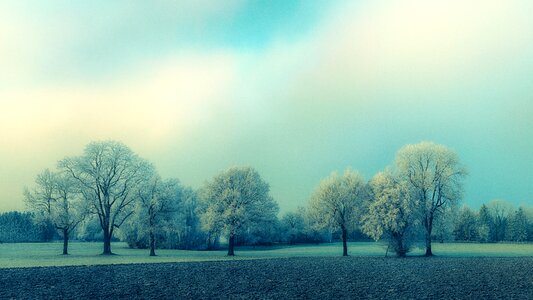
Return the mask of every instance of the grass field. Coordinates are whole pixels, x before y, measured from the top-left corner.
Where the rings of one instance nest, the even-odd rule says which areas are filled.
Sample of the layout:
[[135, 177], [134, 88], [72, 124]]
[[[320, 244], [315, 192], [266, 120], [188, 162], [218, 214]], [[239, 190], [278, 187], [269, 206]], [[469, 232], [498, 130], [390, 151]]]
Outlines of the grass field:
[[[108, 256], [101, 256], [102, 244], [89, 242], [71, 242], [69, 249], [70, 255], [66, 256], [61, 255], [62, 243], [36, 243], [0, 244], [0, 268], [48, 266], [87, 265], [114, 264], [145, 263], [176, 262], [255, 259], [262, 258], [309, 257], [339, 256], [342, 252], [342, 247], [340, 243], [313, 245], [280, 246], [268, 247], [241, 247], [236, 249], [236, 257], [226, 257], [226, 250], [211, 251], [157, 250], [158, 257], [148, 257], [148, 250], [128, 248], [125, 243], [113, 243], [113, 252], [118, 255]], [[433, 247], [436, 256], [463, 257], [514, 257], [533, 256], [533, 244], [497, 244], [435, 243]], [[370, 242], [355, 242], [349, 244], [349, 255], [354, 256], [385, 256], [385, 248], [382, 244]], [[410, 255], [423, 255], [423, 249], [415, 249]]]

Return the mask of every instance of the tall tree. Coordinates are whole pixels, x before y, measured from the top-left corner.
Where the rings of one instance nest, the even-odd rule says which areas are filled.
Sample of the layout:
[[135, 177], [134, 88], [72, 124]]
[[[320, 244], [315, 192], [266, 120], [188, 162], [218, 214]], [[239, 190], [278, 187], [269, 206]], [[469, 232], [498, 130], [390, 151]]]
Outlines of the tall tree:
[[70, 177], [63, 173], [54, 173], [47, 169], [38, 175], [35, 181], [36, 185], [32, 190], [26, 188], [24, 194], [27, 208], [33, 213], [35, 221], [41, 224], [49, 222], [60, 232], [63, 238], [63, 254], [67, 256], [69, 238], [70, 234], [76, 227], [86, 217], [86, 210], [84, 205], [81, 200], [76, 183]]
[[137, 190], [142, 182], [147, 181], [145, 169], [151, 167], [148, 163], [141, 159], [122, 143], [114, 141], [105, 141], [101, 142], [92, 142], [85, 147], [83, 156], [64, 158], [59, 164], [60, 169], [68, 173], [79, 184], [81, 193], [89, 205], [93, 213], [97, 215], [99, 223], [103, 232], [103, 254], [107, 255], [112, 254], [111, 245], [114, 230], [122, 225], [127, 218], [133, 213], [133, 204], [138, 199]]
[[204, 227], [217, 227], [228, 234], [228, 256], [234, 256], [234, 249], [236, 236], [242, 233], [243, 231], [262, 219], [262, 217], [277, 213], [278, 207], [269, 193], [269, 185], [262, 179], [257, 171], [250, 167], [233, 167], [215, 176], [211, 181], [207, 182], [203, 190], [203, 197], [205, 198], [206, 208], [202, 216]]
[[370, 182], [372, 193], [374, 200], [370, 203], [368, 211], [363, 218], [363, 231], [373, 239], [378, 240], [384, 236], [389, 240], [389, 244], [399, 257], [404, 257], [408, 253], [415, 238], [419, 222], [418, 211], [419, 203], [417, 198], [411, 196], [407, 181], [402, 181], [399, 177], [394, 175], [389, 171], [377, 173]]
[[422, 142], [418, 144], [407, 145], [400, 149], [397, 154], [395, 163], [398, 170], [408, 181], [415, 197], [420, 201], [420, 205], [422, 220], [425, 230], [426, 256], [433, 256], [431, 245], [433, 225], [436, 215], [444, 213], [446, 206], [455, 205], [462, 199], [463, 180], [467, 172], [465, 168], [460, 162], [457, 154], [452, 150], [445, 146], [429, 142]]
[[343, 244], [343, 256], [348, 256], [347, 238], [348, 232], [354, 229], [360, 220], [361, 213], [361, 209], [363, 205], [365, 182], [362, 176], [354, 170], [347, 169], [343, 175], [338, 175], [335, 171], [328, 177], [322, 180], [317, 188], [311, 197], [309, 205], [309, 214], [316, 221], [316, 225], [320, 228], [330, 228], [340, 230]]

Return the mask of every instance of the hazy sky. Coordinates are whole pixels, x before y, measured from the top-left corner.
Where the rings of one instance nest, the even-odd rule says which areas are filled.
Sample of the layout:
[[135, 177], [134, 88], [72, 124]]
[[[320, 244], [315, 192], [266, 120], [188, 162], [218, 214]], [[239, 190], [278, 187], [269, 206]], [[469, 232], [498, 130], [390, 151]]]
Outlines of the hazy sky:
[[349, 166], [360, 171], [367, 179], [392, 162], [399, 147], [426, 140], [447, 145], [457, 151], [470, 174], [466, 181], [465, 203], [473, 207], [499, 197], [517, 204], [533, 204], [533, 1], [450, 0], [446, 1], [409, 0], [395, 1], [173, 1], [169, 0], [133, 1], [37, 1], [5, 0], [0, 3], [0, 210], [23, 209], [22, 192], [43, 168], [53, 168], [59, 158], [80, 154], [89, 141], [104, 139], [118, 139], [155, 164], [164, 177], [178, 177], [184, 184], [197, 187], [220, 171], [235, 165], [253, 165], [270, 184], [272, 193], [284, 211], [306, 204], [308, 197], [321, 178]]

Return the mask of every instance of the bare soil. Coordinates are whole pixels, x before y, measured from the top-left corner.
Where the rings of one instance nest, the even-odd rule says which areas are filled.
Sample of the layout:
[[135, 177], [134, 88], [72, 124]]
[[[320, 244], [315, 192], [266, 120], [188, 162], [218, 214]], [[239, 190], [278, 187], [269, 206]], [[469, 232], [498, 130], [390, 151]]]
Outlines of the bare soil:
[[208, 262], [146, 264], [29, 268], [0, 269], [0, 298], [31, 299], [120, 299], [230, 299], [249, 298], [270, 299], [464, 299], [533, 299], [533, 257], [519, 258], [451, 258], [439, 257], [427, 258], [417, 257], [401, 259], [393, 258], [350, 257], [315, 257], [311, 258], [297, 258]]

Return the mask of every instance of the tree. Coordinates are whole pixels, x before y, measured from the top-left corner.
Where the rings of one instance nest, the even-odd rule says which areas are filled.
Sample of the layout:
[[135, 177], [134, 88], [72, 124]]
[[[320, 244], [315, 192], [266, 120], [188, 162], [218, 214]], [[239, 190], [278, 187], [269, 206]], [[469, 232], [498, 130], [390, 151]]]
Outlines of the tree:
[[[177, 217], [177, 221], [173, 223], [181, 224], [181, 226], [177, 226], [179, 239], [178, 240], [177, 247], [181, 249], [189, 249], [198, 248], [205, 240], [205, 235], [201, 229], [201, 224], [198, 212], [200, 204], [198, 193], [190, 187], [185, 187], [182, 192], [182, 199], [180, 205], [180, 213]], [[177, 228], [174, 226], [168, 226], [172, 228]]]
[[528, 234], [529, 222], [524, 207], [520, 206], [514, 213], [510, 218], [506, 234], [507, 235], [506, 239], [510, 241], [520, 242], [524, 242], [528, 240]]
[[36, 186], [33, 190], [25, 189], [24, 195], [27, 208], [33, 213], [35, 222], [42, 224], [51, 223], [61, 234], [63, 238], [63, 255], [68, 255], [68, 245], [70, 233], [74, 230], [79, 223], [82, 222], [86, 215], [86, 210], [80, 199], [76, 185], [72, 178], [63, 173], [54, 173], [47, 169], [36, 177]]
[[215, 232], [219, 230], [228, 234], [228, 256], [234, 256], [234, 249], [236, 237], [259, 220], [272, 214], [276, 215], [278, 211], [278, 207], [269, 193], [269, 185], [262, 179], [257, 171], [250, 167], [233, 167], [215, 176], [212, 181], [207, 182], [203, 190], [203, 197], [205, 198], [206, 208], [201, 218], [205, 228]]
[[408, 183], [388, 171], [377, 173], [370, 182], [372, 193], [374, 200], [369, 204], [368, 212], [363, 218], [363, 231], [373, 239], [378, 240], [384, 236], [389, 240], [389, 244], [399, 257], [405, 257], [409, 251], [416, 235], [419, 219], [418, 213], [419, 201], [416, 197], [411, 197]]
[[491, 217], [491, 240], [495, 242], [502, 241], [505, 239], [506, 232], [509, 219], [513, 211], [513, 206], [508, 201], [496, 199], [489, 202], [487, 206]]
[[493, 221], [489, 210], [487, 206], [483, 203], [479, 210], [478, 215], [478, 221], [477, 225], [478, 239], [481, 242], [487, 242], [491, 241], [491, 231]]
[[421, 216], [425, 231], [426, 256], [433, 256], [431, 245], [433, 223], [436, 215], [443, 214], [446, 207], [456, 205], [460, 200], [462, 196], [463, 184], [463, 180], [466, 174], [466, 170], [459, 161], [457, 154], [450, 149], [444, 146], [429, 142], [422, 142], [422, 143], [405, 146], [398, 151], [395, 162], [397, 168], [401, 175], [407, 180], [414, 195], [420, 203]]
[[357, 172], [347, 169], [342, 176], [334, 172], [328, 177], [322, 180], [310, 199], [309, 210], [310, 215], [316, 222], [317, 228], [325, 228], [340, 229], [343, 245], [343, 256], [348, 256], [347, 239], [348, 231], [353, 230], [357, 225], [360, 219], [360, 211], [363, 205], [363, 192], [365, 185], [363, 177]]
[[475, 241], [478, 237], [478, 220], [476, 214], [466, 205], [461, 208], [458, 217], [455, 223], [454, 230], [455, 240], [466, 241]]
[[137, 203], [140, 207], [137, 215], [140, 220], [141, 229], [146, 228], [148, 233], [149, 239], [150, 256], [155, 256], [156, 240], [156, 235], [164, 225], [165, 217], [168, 219], [172, 213], [178, 210], [177, 204], [181, 197], [181, 193], [182, 189], [179, 183], [179, 181], [171, 179], [163, 181], [158, 174], [154, 173], [150, 179], [137, 191], [140, 202]]
[[148, 181], [145, 187], [139, 190], [140, 201], [136, 203], [135, 212], [121, 227], [117, 233], [121, 239], [127, 242], [129, 246], [144, 249], [149, 247], [153, 256], [156, 248], [179, 249], [189, 249], [198, 248], [204, 241], [204, 236], [200, 229], [199, 218], [197, 214], [198, 199], [196, 192], [189, 188], [183, 187], [177, 179], [162, 180], [156, 176], [157, 180]]
[[287, 242], [291, 245], [301, 241], [305, 241], [305, 219], [304, 210], [300, 208], [295, 212], [289, 212], [285, 213], [281, 219], [281, 225], [283, 232], [283, 240]]
[[10, 243], [31, 242], [39, 242], [46, 241], [48, 237], [48, 233], [44, 231], [48, 231], [48, 227], [43, 226], [34, 222], [32, 213], [26, 212], [10, 211], [12, 212], [6, 212], [0, 213], [0, 244], [6, 242]]
[[112, 254], [111, 247], [111, 241], [115, 229], [120, 227], [133, 212], [134, 203], [138, 200], [137, 190], [142, 182], [147, 182], [145, 169], [151, 167], [148, 163], [141, 159], [122, 143], [114, 141], [105, 141], [101, 142], [93, 142], [87, 145], [82, 156], [66, 158], [59, 162], [59, 166], [61, 170], [69, 174], [78, 183], [80, 190], [92, 213], [96, 214], [103, 233], [103, 255]]
[[238, 236], [237, 244], [246, 245], [269, 245], [279, 239], [280, 224], [277, 216], [279, 209], [277, 203], [273, 201], [266, 201], [255, 207], [256, 213], [251, 212], [251, 218], [249, 224], [246, 229], [241, 232]]

